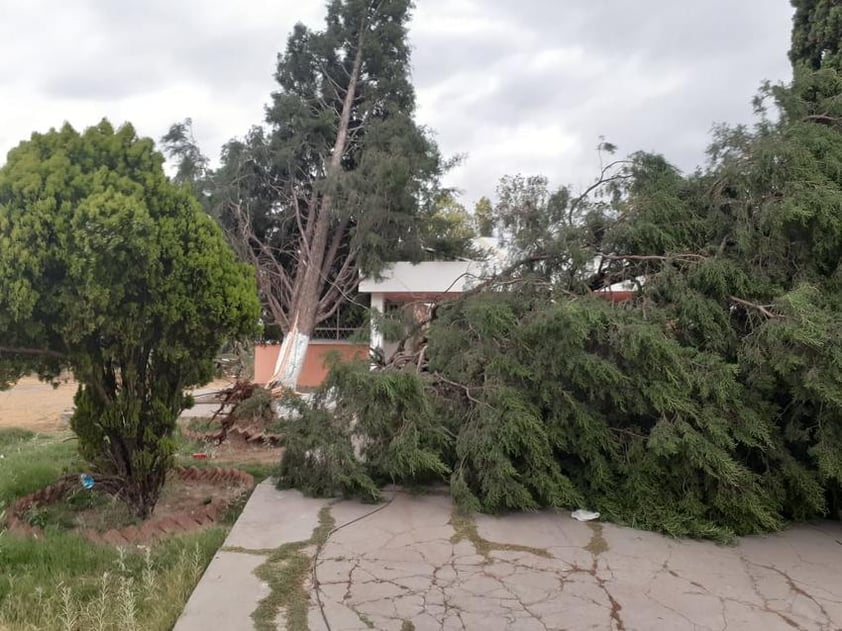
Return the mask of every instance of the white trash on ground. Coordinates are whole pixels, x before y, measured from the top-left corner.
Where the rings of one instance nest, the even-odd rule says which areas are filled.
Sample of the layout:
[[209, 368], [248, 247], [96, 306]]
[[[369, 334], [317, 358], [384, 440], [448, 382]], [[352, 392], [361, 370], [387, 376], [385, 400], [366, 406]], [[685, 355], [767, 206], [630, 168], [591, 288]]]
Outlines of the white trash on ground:
[[589, 521], [597, 519], [600, 517], [600, 513], [598, 512], [589, 511], [584, 509], [579, 509], [572, 512], [571, 517], [579, 521]]

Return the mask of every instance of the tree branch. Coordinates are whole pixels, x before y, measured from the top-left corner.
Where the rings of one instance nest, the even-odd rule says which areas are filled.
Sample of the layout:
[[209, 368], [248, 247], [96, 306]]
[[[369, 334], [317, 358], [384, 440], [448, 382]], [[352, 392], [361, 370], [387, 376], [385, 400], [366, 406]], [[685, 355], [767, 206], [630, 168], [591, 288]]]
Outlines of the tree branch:
[[834, 117], [827, 114], [815, 114], [813, 115], [809, 115], [802, 118], [802, 121], [806, 122], [811, 121], [822, 123], [830, 123], [828, 124], [842, 123], [842, 117]]
[[610, 170], [622, 164], [629, 164], [630, 160], [616, 160], [602, 167], [600, 174], [595, 182], [588, 187], [578, 196], [571, 201], [568, 211], [568, 224], [572, 224], [573, 220], [573, 215], [583, 201], [595, 190], [601, 186], [614, 181], [630, 179], [633, 175], [629, 174], [619, 173], [606, 178], [606, 173]]
[[736, 304], [748, 309], [756, 311], [768, 319], [780, 319], [786, 317], [783, 315], [769, 310], [775, 306], [773, 305], [761, 305], [733, 296], [729, 296], [729, 300]]
[[613, 255], [603, 254], [601, 258], [609, 260], [647, 261], [653, 261], [666, 262], [671, 261], [694, 262], [708, 258], [707, 256], [693, 253], [681, 253], [672, 255]]

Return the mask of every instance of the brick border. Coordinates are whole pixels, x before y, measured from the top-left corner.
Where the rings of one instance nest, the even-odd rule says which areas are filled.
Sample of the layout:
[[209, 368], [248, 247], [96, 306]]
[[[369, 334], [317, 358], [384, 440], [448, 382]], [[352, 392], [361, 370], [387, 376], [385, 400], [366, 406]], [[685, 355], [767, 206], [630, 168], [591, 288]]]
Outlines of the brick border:
[[219, 430], [204, 432], [195, 432], [188, 429], [185, 424], [181, 429], [182, 434], [186, 439], [202, 442], [213, 442], [219, 444], [223, 442], [226, 438], [233, 436], [241, 439], [248, 444], [258, 445], [260, 444], [272, 447], [280, 446], [283, 438], [282, 434], [265, 432], [253, 427], [240, 427], [235, 425], [228, 430], [226, 437], [221, 429]]
[[[214, 500], [196, 513], [186, 511], [162, 518], [153, 518], [138, 526], [132, 526], [100, 532], [90, 529], [80, 529], [75, 532], [92, 542], [119, 545], [139, 544], [153, 541], [167, 535], [195, 530], [215, 523], [229, 506], [230, 502]], [[9, 532], [36, 538], [45, 536], [42, 528], [29, 525], [22, 517], [31, 507], [50, 504], [64, 497], [79, 482], [63, 480], [20, 498], [9, 507], [6, 523]], [[253, 476], [237, 469], [184, 467], [178, 466], [169, 471], [183, 480], [200, 480], [217, 484], [230, 483], [242, 486], [246, 490], [253, 488], [254, 484]]]

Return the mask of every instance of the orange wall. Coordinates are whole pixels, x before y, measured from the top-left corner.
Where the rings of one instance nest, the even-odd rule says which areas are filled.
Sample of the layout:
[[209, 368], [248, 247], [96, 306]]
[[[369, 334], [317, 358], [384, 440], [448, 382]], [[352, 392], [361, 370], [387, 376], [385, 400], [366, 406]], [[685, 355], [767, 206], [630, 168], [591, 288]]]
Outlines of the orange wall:
[[[356, 344], [337, 342], [312, 341], [308, 347], [298, 385], [299, 389], [315, 388], [321, 384], [327, 374], [325, 363], [328, 355], [332, 352], [337, 352], [343, 360], [364, 359], [368, 356], [369, 348], [367, 344]], [[254, 382], [260, 384], [266, 384], [271, 379], [281, 345], [256, 345], [255, 351]]]
[[597, 292], [597, 295], [606, 299], [614, 303], [624, 302], [632, 299], [635, 295], [636, 291], [606, 291], [604, 292]]

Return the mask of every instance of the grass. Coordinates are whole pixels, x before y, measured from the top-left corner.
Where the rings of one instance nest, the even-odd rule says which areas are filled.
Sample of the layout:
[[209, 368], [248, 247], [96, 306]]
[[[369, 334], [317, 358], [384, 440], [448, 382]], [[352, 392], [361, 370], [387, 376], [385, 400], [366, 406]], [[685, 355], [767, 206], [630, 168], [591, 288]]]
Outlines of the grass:
[[[202, 572], [225, 538], [227, 528], [239, 512], [233, 508], [222, 524], [199, 532], [171, 537], [148, 548], [135, 548], [122, 552], [114, 547], [98, 545], [56, 528], [49, 528], [42, 539], [22, 538], [0, 531], [0, 627], [4, 631], [74, 631], [78, 629], [98, 631], [171, 629]], [[66, 436], [43, 436], [20, 430], [4, 430], [0, 433], [0, 512], [18, 497], [48, 485], [65, 472], [82, 470], [83, 465], [76, 454], [74, 441]], [[76, 500], [84, 507], [88, 500]]]
[[221, 429], [221, 424], [220, 419], [212, 420], [208, 417], [193, 417], [188, 420], [186, 425], [187, 429], [193, 432], [202, 433], [206, 432], [217, 431]]
[[0, 542], [0, 564], [4, 568], [0, 583], [0, 627], [10, 631], [95, 629], [99, 631], [171, 629], [208, 562], [224, 539], [226, 532], [221, 526], [197, 533], [173, 537], [148, 550], [122, 553], [113, 547], [95, 545], [71, 535], [51, 532], [42, 541], [4, 536]]
[[319, 522], [308, 540], [284, 544], [269, 555], [266, 562], [257, 568], [256, 575], [268, 584], [271, 592], [259, 604], [252, 616], [257, 631], [268, 631], [276, 628], [276, 619], [279, 612], [283, 612], [285, 619], [285, 628], [291, 631], [306, 631], [308, 624], [307, 619], [309, 600], [304, 584], [312, 563], [312, 554], [308, 554], [306, 550], [317, 548], [325, 543], [335, 524], [329, 507], [323, 507], [319, 514]]
[[63, 499], [45, 506], [32, 508], [27, 515], [28, 524], [46, 529], [54, 529], [68, 531], [80, 527], [92, 528], [97, 531], [103, 532], [113, 528], [123, 528], [130, 525], [139, 525], [139, 521], [131, 512], [126, 504], [106, 495], [78, 487]]
[[17, 444], [31, 439], [35, 437], [35, 433], [25, 429], [15, 428], [10, 428], [8, 429], [0, 430], [0, 450], [8, 446]]
[[11, 429], [1, 429], [0, 434], [0, 499], [0, 512], [16, 498], [44, 487], [55, 481], [63, 473], [80, 470], [83, 466], [77, 455], [75, 441], [67, 434], [50, 436], [38, 435], [23, 430]]

